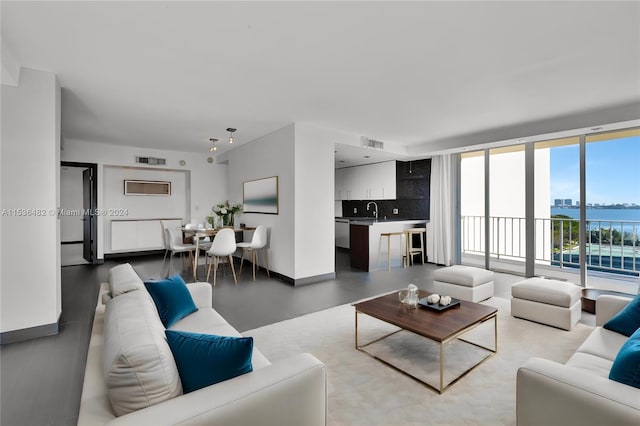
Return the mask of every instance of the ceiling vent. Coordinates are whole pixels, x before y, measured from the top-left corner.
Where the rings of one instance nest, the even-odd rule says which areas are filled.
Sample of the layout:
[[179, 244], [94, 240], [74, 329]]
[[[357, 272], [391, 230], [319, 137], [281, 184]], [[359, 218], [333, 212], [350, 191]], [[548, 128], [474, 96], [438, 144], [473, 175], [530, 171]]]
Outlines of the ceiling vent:
[[382, 150], [384, 147], [384, 143], [380, 141], [375, 140], [362, 136], [361, 139], [361, 146]]
[[136, 156], [136, 163], [152, 165], [166, 165], [166, 159], [162, 158], [148, 157], [144, 157]]

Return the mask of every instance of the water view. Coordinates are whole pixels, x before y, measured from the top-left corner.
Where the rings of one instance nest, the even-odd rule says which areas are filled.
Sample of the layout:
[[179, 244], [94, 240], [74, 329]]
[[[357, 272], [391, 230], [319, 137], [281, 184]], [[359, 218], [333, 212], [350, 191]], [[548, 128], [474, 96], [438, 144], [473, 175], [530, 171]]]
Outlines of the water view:
[[[640, 208], [586, 208], [587, 224], [586, 263], [590, 270], [605, 271], [615, 271], [619, 273], [632, 275], [636, 271], [640, 271]], [[579, 266], [579, 220], [580, 210], [576, 207], [551, 207], [554, 248], [552, 265], [575, 267]]]
[[[626, 208], [622, 209], [600, 208], [588, 208], [586, 210], [586, 216], [587, 220], [605, 220], [628, 221], [640, 221], [640, 208]], [[551, 216], [563, 215], [575, 219], [579, 219], [580, 211], [579, 207], [551, 207]]]

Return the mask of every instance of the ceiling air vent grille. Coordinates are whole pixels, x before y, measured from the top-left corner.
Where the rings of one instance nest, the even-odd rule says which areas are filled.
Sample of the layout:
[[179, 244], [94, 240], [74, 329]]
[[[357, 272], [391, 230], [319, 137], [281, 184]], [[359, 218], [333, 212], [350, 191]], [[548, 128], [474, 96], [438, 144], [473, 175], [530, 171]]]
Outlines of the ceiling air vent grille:
[[368, 138], [362, 135], [361, 140], [361, 146], [377, 149], [381, 149], [380, 150], [384, 149], [384, 144], [383, 142]]
[[148, 157], [144, 157], [136, 156], [136, 163], [152, 165], [166, 165], [166, 159], [162, 158]]

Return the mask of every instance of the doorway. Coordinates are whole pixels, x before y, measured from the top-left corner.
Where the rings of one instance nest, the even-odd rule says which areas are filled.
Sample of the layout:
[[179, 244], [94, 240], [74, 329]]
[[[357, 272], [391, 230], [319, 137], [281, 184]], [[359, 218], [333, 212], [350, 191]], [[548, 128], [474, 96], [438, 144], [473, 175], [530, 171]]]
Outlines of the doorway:
[[97, 164], [91, 163], [61, 162], [60, 183], [60, 210], [59, 215], [60, 221], [61, 265], [65, 266], [98, 263], [97, 252]]

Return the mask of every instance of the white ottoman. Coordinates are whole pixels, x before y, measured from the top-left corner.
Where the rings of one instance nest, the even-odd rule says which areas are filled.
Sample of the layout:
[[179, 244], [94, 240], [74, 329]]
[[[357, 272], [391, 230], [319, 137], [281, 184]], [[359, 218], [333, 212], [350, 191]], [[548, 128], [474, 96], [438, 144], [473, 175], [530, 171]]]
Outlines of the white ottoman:
[[474, 267], [459, 265], [453, 266], [439, 269], [434, 272], [434, 291], [439, 294], [446, 295], [463, 300], [478, 302], [494, 296], [494, 272]]
[[571, 330], [581, 317], [581, 287], [570, 283], [556, 280], [539, 278], [530, 278], [512, 285], [511, 312], [512, 316], [529, 320], [567, 330]]

